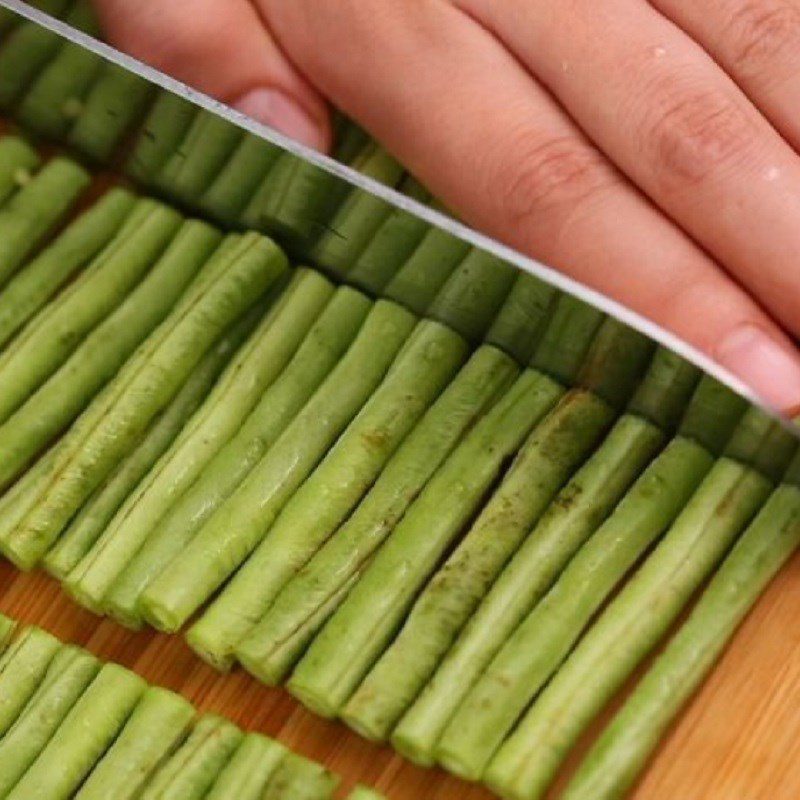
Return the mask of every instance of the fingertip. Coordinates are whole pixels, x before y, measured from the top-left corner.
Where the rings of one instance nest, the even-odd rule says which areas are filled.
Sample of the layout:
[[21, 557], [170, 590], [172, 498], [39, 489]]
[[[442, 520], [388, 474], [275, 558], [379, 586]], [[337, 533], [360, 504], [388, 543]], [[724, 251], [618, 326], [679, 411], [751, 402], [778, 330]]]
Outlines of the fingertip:
[[305, 109], [301, 103], [283, 91], [272, 88], [258, 88], [249, 91], [236, 100], [232, 104], [237, 110], [301, 143], [319, 151], [326, 152], [330, 149], [330, 131], [326, 121], [317, 119]]
[[770, 406], [790, 417], [796, 416], [800, 410], [800, 354], [788, 340], [780, 340], [756, 324], [746, 322], [729, 333], [716, 348], [716, 356], [720, 363], [745, 382]]

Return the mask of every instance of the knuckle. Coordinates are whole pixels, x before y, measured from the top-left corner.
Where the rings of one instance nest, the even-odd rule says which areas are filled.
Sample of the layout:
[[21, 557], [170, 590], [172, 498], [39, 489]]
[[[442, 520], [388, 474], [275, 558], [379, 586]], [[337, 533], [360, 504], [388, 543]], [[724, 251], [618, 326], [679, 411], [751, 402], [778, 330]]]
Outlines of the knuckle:
[[664, 97], [663, 102], [655, 106], [645, 120], [643, 135], [645, 152], [649, 153], [657, 180], [666, 184], [675, 183], [681, 184], [699, 182], [718, 170], [734, 166], [743, 160], [749, 152], [755, 137], [752, 124], [742, 109], [716, 91], [694, 90], [679, 86], [660, 92], [651, 93], [650, 97]]
[[740, 0], [731, 14], [723, 40], [729, 49], [728, 58], [736, 72], [746, 77], [758, 77], [771, 73], [777, 60], [787, 54], [795, 58], [800, 42], [800, 8], [783, 0]]
[[507, 219], [514, 223], [524, 223], [533, 218], [540, 219], [545, 215], [552, 216], [563, 210], [573, 210], [610, 185], [614, 179], [614, 173], [598, 152], [575, 136], [548, 137], [537, 134], [526, 134], [518, 137], [507, 150], [509, 155], [501, 159], [496, 186], [500, 187], [502, 211]]

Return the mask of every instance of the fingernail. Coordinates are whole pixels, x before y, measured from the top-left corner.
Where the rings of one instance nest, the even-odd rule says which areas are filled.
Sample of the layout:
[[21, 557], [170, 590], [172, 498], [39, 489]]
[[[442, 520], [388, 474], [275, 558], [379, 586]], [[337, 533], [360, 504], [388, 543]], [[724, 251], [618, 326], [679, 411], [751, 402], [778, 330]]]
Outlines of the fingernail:
[[784, 344], [756, 325], [746, 324], [734, 330], [717, 348], [717, 357], [722, 364], [746, 383], [768, 404], [778, 410], [793, 416], [800, 410], [800, 357], [789, 344]]
[[260, 88], [250, 91], [233, 104], [236, 109], [258, 121], [271, 127], [297, 141], [319, 150], [323, 150], [325, 146], [325, 137], [321, 126], [294, 100], [289, 95], [277, 90]]

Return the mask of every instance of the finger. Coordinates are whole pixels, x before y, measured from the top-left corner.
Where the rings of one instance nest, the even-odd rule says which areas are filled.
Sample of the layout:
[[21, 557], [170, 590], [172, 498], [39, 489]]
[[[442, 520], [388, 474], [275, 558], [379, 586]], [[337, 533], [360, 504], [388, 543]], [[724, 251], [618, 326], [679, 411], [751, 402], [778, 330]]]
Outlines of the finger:
[[703, 46], [728, 73], [796, 150], [800, 150], [800, 4], [795, 0], [709, 0], [699, 3], [688, 0], [648, 0]]
[[[304, 0], [288, 4], [278, 0], [261, 0], [268, 23], [290, 55], [326, 94], [365, 124], [449, 205], [474, 225], [608, 293], [682, 335], [743, 378], [774, 405], [789, 409], [800, 402], [800, 363], [793, 346], [749, 297], [673, 224], [662, 216], [599, 154], [549, 96], [485, 30], [451, 6], [436, 1], [408, 4], [361, 0], [333, 4]], [[329, 40], [341, 43], [335, 52], [324, 45]]]
[[461, 5], [483, 22], [549, 87], [581, 127], [655, 202], [731, 271], [790, 331], [800, 335], [800, 272], [795, 265], [800, 244], [800, 159], [711, 58], [697, 44], [642, 0], [575, 0], [569, 3], [534, 3], [518, 0], [497, 4], [484, 0], [460, 0]]
[[331, 132], [325, 102], [284, 56], [248, 0], [175, 0], [165, 3], [160, 0], [140, 0], [136, 4], [123, 0], [99, 0], [96, 4], [105, 29], [112, 43], [163, 71], [237, 108], [241, 111], [312, 147], [327, 150], [330, 144]]

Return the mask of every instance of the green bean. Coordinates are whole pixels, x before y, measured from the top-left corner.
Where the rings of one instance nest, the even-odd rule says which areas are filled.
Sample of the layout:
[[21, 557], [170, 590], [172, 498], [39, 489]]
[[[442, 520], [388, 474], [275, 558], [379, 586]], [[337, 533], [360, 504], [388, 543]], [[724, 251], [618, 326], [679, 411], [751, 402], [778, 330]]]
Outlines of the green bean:
[[68, 135], [69, 144], [84, 156], [99, 164], [106, 164], [115, 153], [126, 134], [141, 117], [152, 95], [152, 85], [139, 76], [109, 62], [102, 64], [102, 71], [90, 90]]
[[213, 218], [229, 226], [233, 226], [237, 224], [246, 206], [282, 151], [279, 147], [250, 134], [246, 134], [200, 199], [197, 206]]
[[8, 795], [8, 800], [30, 800], [34, 798], [47, 798], [51, 800], [69, 800], [120, 731], [145, 690], [144, 680], [115, 664], [106, 664], [71, 709], [46, 746]]
[[89, 176], [83, 168], [66, 159], [54, 158], [0, 209], [0, 287], [12, 276], [34, 250], [39, 247], [52, 231], [62, 220], [89, 183]]
[[539, 335], [546, 327], [553, 303], [557, 295], [557, 290], [530, 274], [521, 272], [516, 278], [513, 286], [504, 304], [495, 318], [485, 338], [486, 343], [495, 345], [510, 354], [520, 363], [525, 364], [529, 363], [539, 339]]
[[320, 765], [294, 753], [289, 752], [285, 757], [267, 785], [264, 797], [270, 800], [331, 800], [339, 783], [338, 778]]
[[437, 759], [457, 775], [479, 780], [492, 755], [509, 733], [513, 725], [566, 657], [583, 630], [616, 586], [647, 549], [673, 522], [713, 464], [713, 458], [695, 442], [679, 437], [674, 440], [643, 474], [609, 518], [578, 552], [551, 589], [514, 631], [461, 703], [445, 730], [436, 749]]
[[438, 228], [430, 228], [424, 237], [405, 262], [394, 272], [385, 288], [385, 296], [402, 304], [419, 314], [424, 314], [458, 266], [463, 262], [470, 250], [469, 245], [462, 240]]
[[14, 635], [16, 628], [16, 623], [11, 619], [0, 614], [0, 657], [4, 653]]
[[217, 776], [225, 767], [243, 739], [243, 733], [230, 722], [220, 717], [211, 714], [201, 717], [187, 739], [152, 778], [140, 795], [141, 800], [198, 800], [205, 798]]
[[219, 240], [219, 234], [204, 223], [190, 221], [183, 225], [166, 251], [139, 284], [112, 313], [91, 332], [63, 365], [27, 399], [25, 403], [0, 426], [0, 452], [3, 464], [0, 480], [13, 477], [84, 409], [95, 395], [116, 373], [138, 346], [166, 317], [192, 280]]
[[[151, 354], [128, 372], [121, 373], [116, 388], [120, 393], [82, 440], [77, 436], [61, 457], [58, 469], [38, 504], [19, 527], [6, 547], [6, 553], [21, 567], [31, 567], [46, 552], [92, 492], [131, 449], [154, 417], [167, 405], [207, 350], [233, 321], [254, 305], [286, 269], [286, 259], [273, 243], [256, 235], [244, 237], [244, 249], [237, 253], [227, 268], [216, 271], [211, 279], [204, 280], [202, 272], [194, 291], [189, 290], [190, 302], [181, 302], [153, 336], [157, 344]], [[95, 417], [90, 406], [87, 413], [90, 420]], [[106, 401], [100, 397], [98, 408]]]
[[334, 295], [281, 375], [264, 394], [239, 431], [212, 459], [195, 482], [170, 508], [147, 538], [142, 547], [111, 587], [103, 604], [111, 615], [129, 625], [139, 627], [142, 621], [139, 605], [141, 594], [164, 567], [178, 555], [212, 514], [239, 486], [336, 365], [355, 337], [371, 305], [363, 295], [343, 286]]
[[220, 373], [228, 363], [232, 354], [251, 331], [256, 321], [248, 316], [221, 339], [207, 354], [172, 401], [154, 420], [138, 445], [99, 486], [71, 522], [62, 536], [45, 557], [43, 564], [47, 571], [63, 580], [92, 547], [114, 517], [115, 513], [136, 488], [161, 455], [165, 452], [206, 397]]
[[[403, 265], [412, 255], [428, 232], [433, 230], [427, 222], [401, 209], [392, 209], [389, 214], [371, 238], [348, 271], [347, 278], [349, 282], [375, 295], [381, 294]], [[401, 191], [414, 197], [422, 202], [426, 202], [430, 196], [410, 175], [406, 177], [400, 187]]]
[[280, 763], [286, 757], [287, 749], [277, 742], [254, 732], [246, 735], [226, 766], [220, 773], [205, 800], [263, 800], [265, 787], [278, 768]]
[[318, 713], [331, 717], [338, 712], [384, 649], [420, 587], [427, 579], [441, 557], [477, 509], [485, 493], [500, 474], [504, 461], [516, 452], [533, 426], [555, 403], [562, 391], [559, 386], [535, 371], [527, 371], [521, 375], [505, 395], [477, 425], [437, 472], [408, 511], [344, 602], [313, 643], [288, 684], [290, 691]]
[[725, 457], [717, 462], [657, 548], [595, 622], [489, 764], [484, 779], [504, 796], [531, 800], [542, 795], [577, 736], [665, 632], [697, 588], [766, 499], [770, 491], [770, 482], [752, 469]]
[[128, 192], [120, 189], [112, 189], [99, 201], [67, 227], [61, 235], [36, 258], [22, 268], [9, 282], [0, 293], [0, 348], [57, 293], [60, 288], [97, 256], [116, 234], [133, 207], [134, 199]]
[[348, 800], [387, 800], [384, 796], [376, 791], [367, 787], [361, 786], [356, 786], [348, 796]]
[[478, 350], [402, 444], [364, 500], [337, 532], [282, 590], [269, 610], [237, 649], [237, 655], [251, 672], [267, 683], [277, 683], [283, 679], [320, 627], [339, 605], [366, 567], [374, 552], [391, 532], [428, 481], [466, 433], [495, 402], [518, 374], [513, 361], [494, 348], [484, 347]]
[[[164, 207], [148, 204], [149, 214], [140, 227], [126, 235], [123, 230], [96, 259], [79, 282], [62, 297], [58, 297], [32, 322], [0, 357], [0, 373], [4, 378], [0, 388], [0, 422], [5, 423], [13, 412], [63, 364], [92, 330], [118, 308], [160, 257], [176, 233], [181, 221], [176, 213]], [[0, 471], [0, 484], [7, 482], [15, 473], [4, 464]]]
[[96, 659], [78, 648], [65, 646], [55, 655], [41, 684], [14, 724], [0, 740], [0, 797], [5, 798], [42, 752], [70, 711], [101, 668]]
[[561, 488], [601, 441], [614, 419], [614, 413], [606, 403], [589, 392], [575, 390], [566, 394], [550, 413], [535, 427], [500, 485], [458, 546], [420, 595], [397, 637], [366, 677], [343, 711], [346, 722], [368, 738], [384, 739], [426, 684], [464, 625], [505, 565]]
[[[310, 249], [309, 256], [314, 262], [339, 277], [345, 275], [390, 213], [392, 207], [383, 199], [358, 189], [352, 189], [328, 223], [325, 231]], [[388, 185], [395, 185], [403, 174], [403, 168], [390, 154], [377, 146], [366, 164], [362, 163], [360, 171]]]
[[166, 90], [160, 90], [139, 133], [125, 167], [125, 172], [130, 178], [147, 186], [151, 186], [163, 165], [179, 145], [195, 116], [196, 108], [191, 102]]
[[380, 300], [367, 318], [352, 346], [339, 364], [235, 492], [208, 520], [198, 534], [179, 556], [149, 585], [141, 600], [147, 619], [159, 628], [173, 630], [178, 629], [246, 558], [259, 543], [283, 507], [379, 384], [414, 325], [414, 317], [400, 307]]
[[40, 158], [38, 154], [33, 148], [20, 138], [13, 136], [5, 136], [0, 139], [0, 204], [3, 203], [21, 187], [28, 183], [31, 179], [32, 172], [40, 165]]
[[178, 695], [163, 689], [150, 687], [146, 690], [118, 737], [94, 769], [76, 795], [76, 800], [134, 800], [139, 797], [154, 774], [181, 744], [195, 716], [195, 711], [190, 703]]
[[59, 141], [65, 138], [70, 127], [82, 112], [84, 98], [98, 75], [103, 63], [102, 59], [93, 52], [70, 42], [64, 42], [58, 52], [25, 93], [16, 111], [16, 118], [24, 128], [40, 136]]
[[187, 425], [181, 435], [119, 510], [114, 519], [93, 548], [81, 561], [67, 580], [68, 589], [90, 608], [99, 609], [108, 591], [165, 513], [195, 481], [208, 463], [234, 433], [259, 399], [260, 394], [272, 384], [296, 349], [320, 308], [326, 303], [333, 289], [325, 279], [309, 271], [300, 271], [220, 379], [213, 392]]
[[7, 732], [34, 693], [44, 677], [50, 664], [61, 646], [54, 637], [42, 630], [30, 627], [22, 631], [0, 657], [0, 737]]
[[18, 525], [37, 503], [42, 492], [51, 478], [56, 461], [58, 446], [54, 445], [49, 451], [41, 456], [0, 498], [0, 544], [8, 540]]
[[231, 666], [235, 647], [265, 613], [280, 590], [309, 560], [347, 517], [379, 475], [389, 458], [451, 379], [466, 358], [467, 343], [451, 330], [434, 321], [421, 321], [391, 367], [386, 377], [320, 464], [290, 499], [261, 542], [221, 594], [188, 633], [187, 640], [195, 651], [215, 666]]
[[509, 294], [517, 272], [507, 263], [488, 253], [473, 249], [456, 268], [433, 300], [427, 312], [429, 316], [451, 327], [473, 343], [482, 341], [493, 320]]
[[181, 142], [163, 165], [155, 180], [155, 185], [168, 195], [186, 204], [197, 205], [201, 196], [215, 178], [244, 136], [242, 130], [225, 119], [203, 109], [199, 109]]

